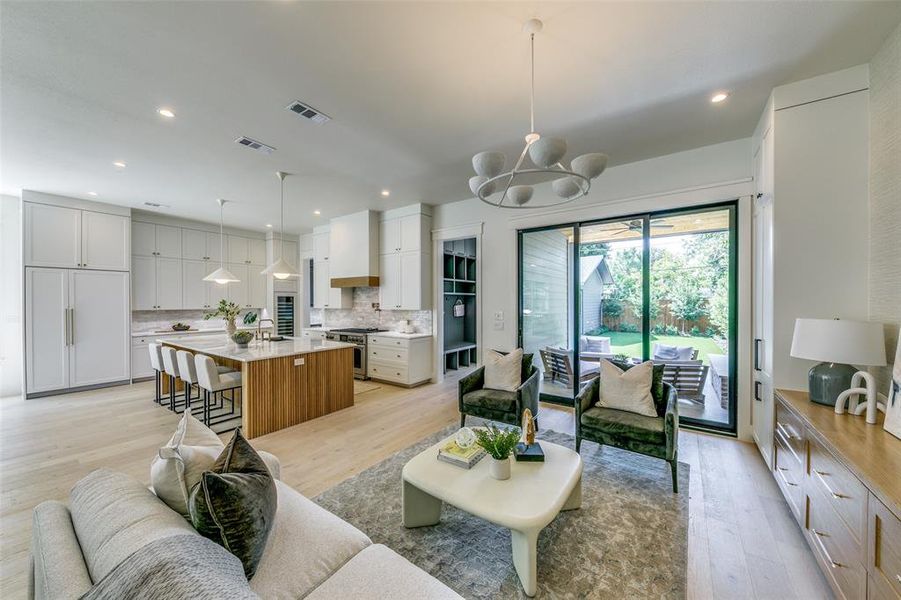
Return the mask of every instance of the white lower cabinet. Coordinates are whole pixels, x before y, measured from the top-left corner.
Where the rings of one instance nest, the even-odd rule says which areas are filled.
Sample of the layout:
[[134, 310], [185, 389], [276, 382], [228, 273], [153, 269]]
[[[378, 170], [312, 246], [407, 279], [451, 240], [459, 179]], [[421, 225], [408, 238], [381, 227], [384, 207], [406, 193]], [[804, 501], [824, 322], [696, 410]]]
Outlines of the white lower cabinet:
[[156, 338], [150, 337], [136, 337], [132, 339], [131, 360], [131, 379], [137, 379], [151, 377], [155, 374], [150, 361], [149, 344]]
[[367, 345], [367, 374], [372, 379], [409, 386], [421, 384], [430, 380], [432, 371], [432, 337], [407, 338], [375, 334], [369, 334]]
[[127, 380], [130, 375], [129, 328], [130, 315], [128, 298], [129, 274], [124, 272], [58, 269], [26, 268], [25, 310], [26, 366], [26, 395]]

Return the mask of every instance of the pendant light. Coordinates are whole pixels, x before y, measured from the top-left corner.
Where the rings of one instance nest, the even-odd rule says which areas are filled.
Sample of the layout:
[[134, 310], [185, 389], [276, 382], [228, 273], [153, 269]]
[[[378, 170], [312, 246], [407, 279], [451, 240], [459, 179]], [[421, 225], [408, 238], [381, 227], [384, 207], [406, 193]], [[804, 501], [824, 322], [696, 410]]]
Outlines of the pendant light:
[[217, 201], [220, 207], [220, 267], [202, 279], [205, 281], [211, 281], [221, 285], [231, 282], [239, 282], [239, 279], [224, 267], [224, 246], [223, 223], [223, 208], [226, 200], [220, 198]]
[[280, 181], [281, 190], [280, 207], [279, 250], [278, 259], [261, 272], [261, 274], [268, 275], [272, 275], [277, 279], [283, 280], [288, 278], [299, 276], [299, 273], [284, 259], [283, 255], [284, 241], [283, 237], [284, 233], [284, 180], [290, 174], [279, 171], [276, 174]]

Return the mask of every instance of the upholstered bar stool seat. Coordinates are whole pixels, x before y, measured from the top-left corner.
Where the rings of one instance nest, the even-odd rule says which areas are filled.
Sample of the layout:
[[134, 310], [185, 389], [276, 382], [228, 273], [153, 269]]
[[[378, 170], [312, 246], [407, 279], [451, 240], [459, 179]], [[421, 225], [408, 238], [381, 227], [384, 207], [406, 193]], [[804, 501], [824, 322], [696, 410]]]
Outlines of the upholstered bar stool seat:
[[[234, 390], [242, 388], [242, 376], [240, 372], [235, 371], [220, 373], [213, 359], [204, 355], [198, 354], [194, 356], [196, 374], [199, 386], [204, 392], [204, 421], [208, 426], [216, 422], [220, 422], [234, 418], [235, 403], [234, 398]], [[233, 391], [230, 398], [231, 406], [231, 412], [224, 418], [213, 421], [210, 416], [210, 405], [211, 399], [216, 397], [223, 398], [226, 391]]]
[[154, 371], [155, 381], [155, 395], [154, 399], [157, 404], [161, 403], [161, 378], [163, 370], [163, 365], [160, 344], [156, 343], [150, 343], [148, 346], [151, 365]]
[[[174, 412], [176, 411], [176, 380], [180, 379], [180, 375], [177, 362], [176, 350], [168, 346], [163, 346], [160, 350], [162, 357], [163, 366], [165, 372], [169, 378], [169, 409]], [[189, 404], [189, 388], [186, 384], [184, 387], [184, 396], [186, 405]]]

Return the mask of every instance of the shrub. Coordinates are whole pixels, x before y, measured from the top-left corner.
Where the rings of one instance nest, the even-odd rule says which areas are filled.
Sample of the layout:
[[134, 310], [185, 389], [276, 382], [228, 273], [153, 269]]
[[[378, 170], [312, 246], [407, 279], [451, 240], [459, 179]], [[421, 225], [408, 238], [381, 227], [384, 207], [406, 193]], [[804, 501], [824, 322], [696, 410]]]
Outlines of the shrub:
[[665, 325], [661, 323], [656, 323], [652, 329], [652, 333], [656, 335], [664, 335], [666, 330]]
[[639, 329], [637, 325], [632, 323], [622, 323], [619, 327], [618, 331], [622, 332], [631, 333], [638, 333]]
[[679, 329], [674, 326], [670, 325], [665, 327], [665, 334], [671, 336], [675, 336], [679, 335]]
[[698, 337], [702, 334], [700, 329], [696, 326], [693, 326], [690, 330], [690, 335], [694, 337]]
[[719, 332], [715, 329], [712, 327], [708, 327], [705, 331], [704, 333], [706, 337], [710, 337], [712, 338], [717, 336]]

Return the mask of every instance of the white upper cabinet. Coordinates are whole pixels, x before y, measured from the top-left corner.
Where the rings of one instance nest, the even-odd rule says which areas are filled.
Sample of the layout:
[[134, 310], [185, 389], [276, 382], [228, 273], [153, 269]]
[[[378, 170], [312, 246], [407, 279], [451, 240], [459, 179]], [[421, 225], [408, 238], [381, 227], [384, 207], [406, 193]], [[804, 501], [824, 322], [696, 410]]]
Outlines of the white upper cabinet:
[[24, 202], [24, 261], [26, 266], [97, 269], [127, 271], [129, 267], [130, 226], [128, 217], [72, 208]]
[[266, 265], [266, 249], [265, 240], [231, 235], [226, 235], [227, 247], [227, 262], [235, 264], [243, 264]]
[[182, 258], [189, 260], [208, 260], [207, 247], [207, 232], [190, 229], [182, 229]]
[[248, 308], [262, 308], [267, 306], [267, 290], [268, 276], [261, 273], [258, 265], [252, 265], [248, 267], [248, 295], [247, 302]]
[[329, 260], [330, 248], [330, 233], [327, 231], [321, 231], [313, 233], [313, 258], [314, 262], [321, 262]]
[[206, 260], [182, 260], [182, 305], [184, 309], [203, 309], [210, 308], [210, 286], [217, 284], [205, 281], [202, 279], [212, 270]]
[[210, 233], [206, 233], [206, 254], [207, 260], [219, 261], [224, 251], [224, 242], [219, 233]]
[[380, 224], [380, 254], [395, 253], [417, 251], [422, 251], [427, 242], [428, 227], [429, 219], [419, 214], [413, 214], [404, 216], [384, 219]]
[[227, 284], [227, 297], [229, 301], [233, 302], [241, 307], [246, 307], [249, 303], [249, 299], [248, 294], [249, 290], [248, 281], [248, 274], [249, 270], [247, 264], [229, 263], [227, 265], [228, 270], [238, 278], [239, 282], [231, 282]]
[[156, 309], [156, 257], [140, 256], [135, 255], [132, 259], [132, 310], [151, 310]]
[[429, 269], [428, 256], [417, 252], [407, 252], [398, 254], [387, 254], [381, 256], [380, 294], [380, 308], [386, 310], [424, 310], [430, 308], [431, 294], [428, 275]]
[[81, 224], [81, 235], [82, 249], [81, 266], [88, 269], [125, 271], [129, 270], [130, 262], [130, 219], [123, 216], [87, 211], [82, 211]]
[[183, 295], [182, 260], [169, 258], [140, 256], [134, 255], [132, 259], [132, 310], [171, 310], [183, 308]]
[[399, 255], [393, 254], [386, 254], [381, 256], [380, 275], [380, 308], [384, 310], [394, 310], [400, 308], [401, 300], [401, 275], [400, 271], [401, 265]]
[[299, 262], [299, 258], [298, 243], [293, 241], [288, 241], [286, 240], [282, 250], [284, 259], [293, 267], [297, 269]]
[[156, 286], [157, 308], [167, 310], [182, 309], [182, 261], [178, 259], [158, 257], [156, 269]]
[[139, 256], [159, 256], [169, 258], [182, 258], [182, 228], [142, 222], [132, 222], [132, 254]]
[[61, 267], [76, 268], [81, 266], [81, 210], [26, 202], [24, 206], [24, 241], [24, 262], [26, 266]]
[[379, 234], [378, 214], [373, 211], [363, 211], [332, 219], [330, 223], [329, 242], [329, 261], [330, 276], [332, 280], [350, 278], [357, 279], [378, 277], [379, 273], [377, 238]]

